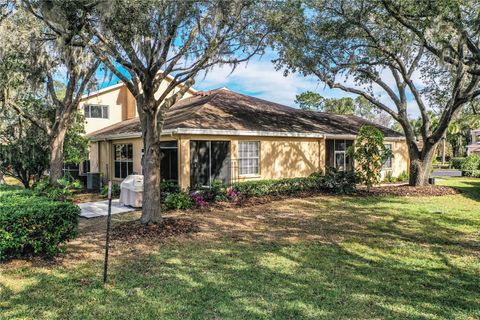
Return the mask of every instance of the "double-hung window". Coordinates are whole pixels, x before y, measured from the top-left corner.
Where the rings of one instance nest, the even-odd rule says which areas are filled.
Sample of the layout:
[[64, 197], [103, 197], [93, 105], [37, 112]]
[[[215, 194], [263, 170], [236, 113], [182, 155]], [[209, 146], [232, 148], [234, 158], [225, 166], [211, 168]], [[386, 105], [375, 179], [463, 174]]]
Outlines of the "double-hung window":
[[254, 175], [259, 175], [260, 153], [260, 141], [240, 141], [239, 144], [239, 156], [238, 154], [239, 162], [239, 175], [243, 176]]
[[108, 119], [109, 117], [109, 107], [106, 105], [100, 105], [88, 104], [84, 106], [84, 112], [85, 118], [95, 118]]
[[[392, 168], [392, 158], [390, 155], [390, 157], [386, 159], [383, 165], [383, 170], [387, 170]], [[385, 148], [390, 150], [391, 152], [392, 148], [392, 144], [388, 143], [389, 144], [384, 144]]]
[[114, 177], [122, 179], [133, 173], [133, 144], [114, 144]]

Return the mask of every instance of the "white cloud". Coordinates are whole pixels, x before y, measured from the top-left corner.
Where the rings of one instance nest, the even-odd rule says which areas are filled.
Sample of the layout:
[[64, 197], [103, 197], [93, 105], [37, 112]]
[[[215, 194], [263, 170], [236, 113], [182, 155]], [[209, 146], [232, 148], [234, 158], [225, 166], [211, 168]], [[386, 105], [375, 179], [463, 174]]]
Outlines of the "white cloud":
[[338, 96], [331, 90], [325, 91], [325, 86], [314, 79], [304, 77], [298, 74], [291, 74], [285, 77], [282, 71], [277, 71], [272, 63], [263, 59], [258, 60], [252, 60], [247, 64], [240, 64], [233, 72], [229, 66], [217, 67], [209, 71], [205, 76], [201, 75], [197, 79], [196, 89], [204, 90], [208, 90], [221, 87], [226, 87], [234, 91], [269, 100], [275, 102], [291, 106], [295, 106], [294, 100], [296, 95], [307, 90], [318, 92], [323, 95], [329, 97], [333, 95]]

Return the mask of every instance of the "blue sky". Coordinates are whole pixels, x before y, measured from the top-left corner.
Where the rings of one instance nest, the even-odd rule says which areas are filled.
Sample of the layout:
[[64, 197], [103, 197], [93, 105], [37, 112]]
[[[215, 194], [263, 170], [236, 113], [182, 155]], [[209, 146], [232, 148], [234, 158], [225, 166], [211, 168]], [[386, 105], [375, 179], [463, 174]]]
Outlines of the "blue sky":
[[[256, 57], [245, 63], [240, 64], [233, 72], [231, 66], [217, 66], [207, 72], [197, 76], [194, 88], [198, 90], [209, 90], [224, 87], [234, 91], [290, 106], [297, 107], [295, 103], [295, 96], [305, 91], [313, 91], [318, 93], [327, 98], [354, 97], [356, 96], [337, 89], [330, 89], [324, 84], [312, 77], [305, 77], [299, 74], [291, 74], [285, 78], [282, 70], [276, 71], [274, 65], [271, 61], [276, 58], [275, 53], [269, 51], [260, 57]], [[376, 93], [381, 101], [388, 105], [394, 107], [385, 93], [379, 89]], [[104, 81], [101, 86], [102, 87], [118, 83], [118, 78], [114, 76], [108, 81]], [[409, 112], [413, 117], [419, 113], [414, 103], [410, 103]], [[394, 87], [393, 77], [388, 72], [383, 77], [385, 81]], [[354, 84], [352, 80], [344, 79], [348, 85], [353, 86]], [[411, 96], [409, 100], [414, 100]]]

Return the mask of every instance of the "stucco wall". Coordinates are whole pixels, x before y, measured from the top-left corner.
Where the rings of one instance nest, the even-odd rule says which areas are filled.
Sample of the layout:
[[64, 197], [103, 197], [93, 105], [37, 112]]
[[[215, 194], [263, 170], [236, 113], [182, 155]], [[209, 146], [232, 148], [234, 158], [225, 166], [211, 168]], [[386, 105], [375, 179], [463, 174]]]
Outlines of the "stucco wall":
[[[234, 181], [240, 181], [260, 179], [272, 179], [307, 176], [314, 172], [325, 171], [325, 139], [301, 138], [257, 137], [181, 135], [165, 137], [162, 141], [178, 140], [179, 178], [179, 184], [184, 190], [190, 186], [190, 140], [207, 140], [230, 141], [231, 145], [232, 177]], [[91, 167], [92, 172], [97, 170], [103, 173], [105, 179], [111, 178], [118, 183], [122, 180], [113, 178], [113, 144], [128, 143], [133, 143], [133, 172], [140, 174], [142, 170], [141, 163], [141, 151], [143, 147], [142, 138], [133, 138], [120, 140], [95, 142], [90, 145]], [[238, 141], [260, 141], [260, 173], [256, 176], [239, 176], [237, 163], [238, 159]], [[385, 141], [392, 144], [393, 152], [392, 167], [391, 171], [394, 177], [400, 175], [403, 171], [408, 172], [408, 150], [405, 141]]]
[[[79, 107], [79, 111], [83, 113], [83, 108], [85, 104], [105, 105], [109, 106], [109, 119], [97, 118], [87, 118], [86, 121], [85, 128], [86, 134], [99, 130], [124, 120], [131, 119], [138, 116], [135, 99], [125, 85], [120, 86], [114, 86], [110, 91], [108, 88], [81, 100]], [[168, 81], [164, 81], [159, 88], [156, 95], [157, 99], [163, 91], [167, 88]], [[189, 91], [184, 94], [183, 98], [191, 97], [193, 93]], [[176, 92], [180, 89], [176, 89], [171, 94]]]
[[404, 172], [409, 173], [409, 162], [408, 147], [406, 141], [388, 141], [386, 138], [385, 143], [389, 143], [392, 144], [392, 150], [393, 154], [392, 161], [392, 166], [391, 170], [382, 170], [382, 179], [388, 171], [392, 171], [392, 176], [397, 177]]

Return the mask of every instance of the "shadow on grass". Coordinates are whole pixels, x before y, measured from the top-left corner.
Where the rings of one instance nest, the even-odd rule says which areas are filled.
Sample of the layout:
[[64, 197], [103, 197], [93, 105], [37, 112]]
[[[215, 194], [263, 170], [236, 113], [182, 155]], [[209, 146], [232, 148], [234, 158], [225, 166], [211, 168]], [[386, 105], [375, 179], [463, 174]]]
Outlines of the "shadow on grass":
[[132, 318], [193, 319], [259, 319], [378, 318], [416, 319], [425, 317], [438, 318], [457, 318], [461, 316], [479, 316], [479, 276], [446, 264], [441, 268], [426, 268], [419, 270], [397, 260], [367, 258], [339, 245], [298, 245], [282, 246], [267, 244], [251, 246], [235, 243], [213, 243], [202, 245], [190, 243], [182, 247], [174, 246], [165, 247], [159, 254], [136, 255], [114, 263], [111, 270], [110, 284], [104, 289], [100, 282], [100, 264], [86, 265], [80, 270], [67, 270], [51, 273], [37, 271], [30, 274], [34, 281], [17, 294], [6, 294], [0, 308], [6, 318], [50, 317], [56, 319], [128, 319]]

